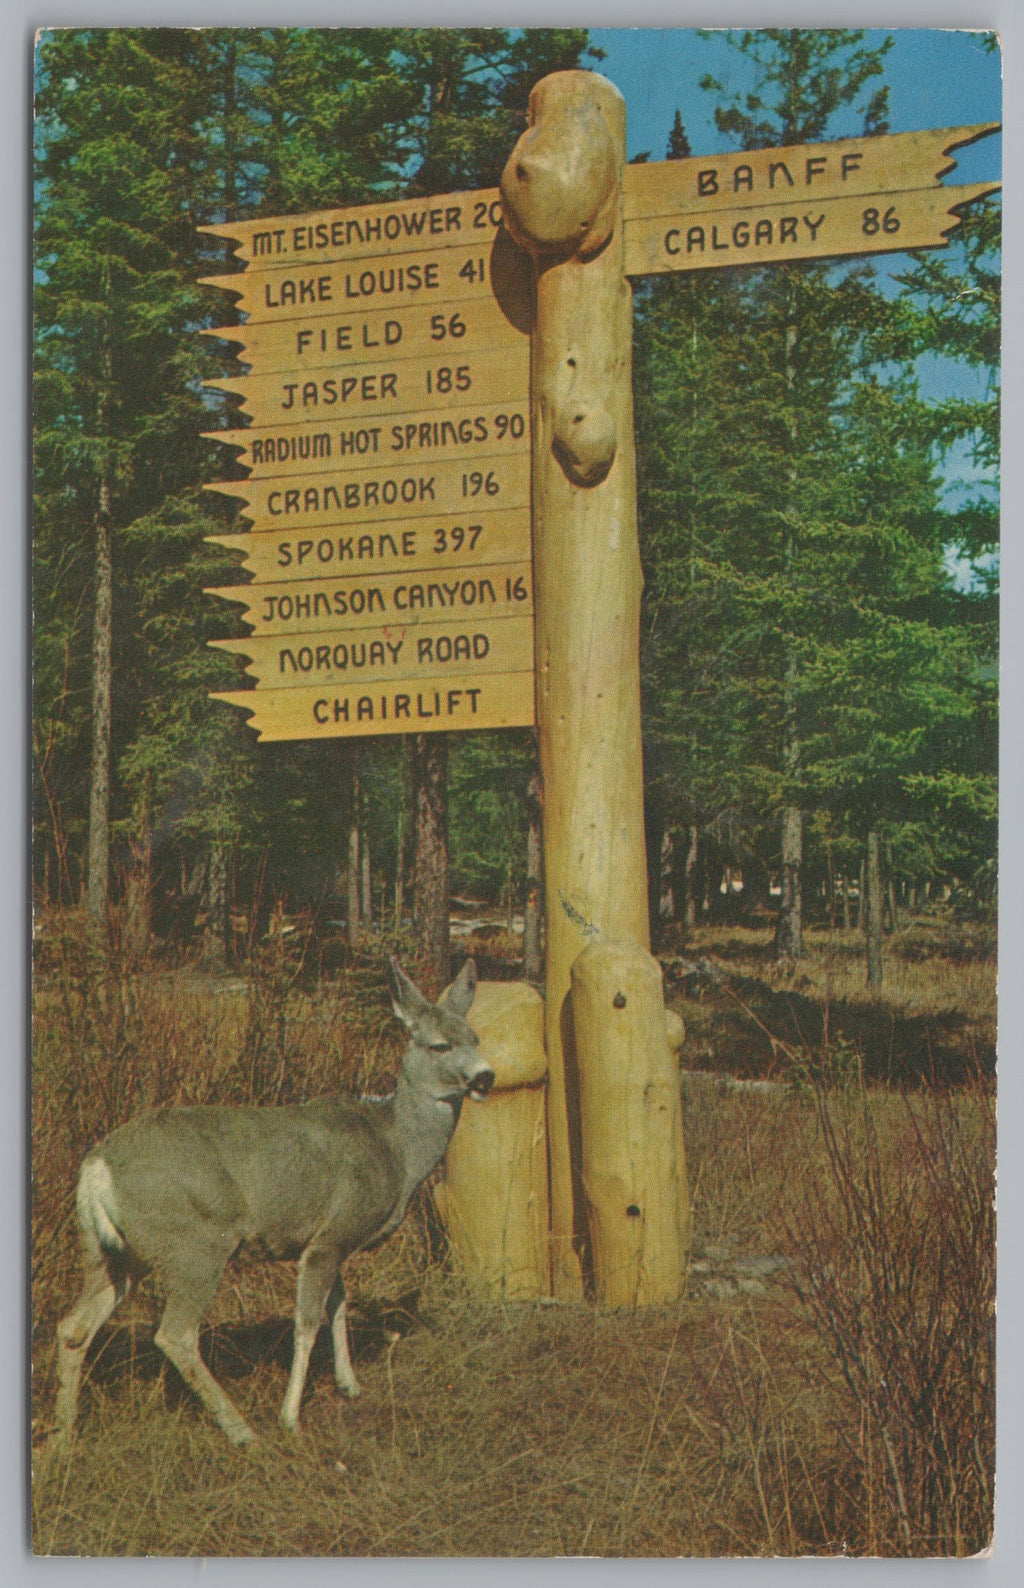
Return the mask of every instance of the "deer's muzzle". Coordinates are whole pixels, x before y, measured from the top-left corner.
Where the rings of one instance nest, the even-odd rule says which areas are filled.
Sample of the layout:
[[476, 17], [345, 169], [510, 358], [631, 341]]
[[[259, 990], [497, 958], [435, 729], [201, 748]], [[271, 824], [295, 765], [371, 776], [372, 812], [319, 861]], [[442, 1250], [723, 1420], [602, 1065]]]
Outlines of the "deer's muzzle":
[[475, 1073], [471, 1078], [468, 1087], [468, 1094], [473, 1100], [480, 1101], [486, 1098], [493, 1086], [495, 1079], [494, 1072], [488, 1068], [483, 1068]]

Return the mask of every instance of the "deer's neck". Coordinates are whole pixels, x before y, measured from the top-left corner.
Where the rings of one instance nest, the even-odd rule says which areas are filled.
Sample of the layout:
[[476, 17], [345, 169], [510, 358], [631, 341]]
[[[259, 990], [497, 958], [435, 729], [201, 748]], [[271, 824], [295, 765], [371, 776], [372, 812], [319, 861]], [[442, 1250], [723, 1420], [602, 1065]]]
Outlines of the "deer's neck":
[[449, 1145], [458, 1120], [461, 1103], [443, 1103], [414, 1087], [403, 1075], [399, 1075], [394, 1098], [393, 1126], [405, 1170], [404, 1196], [406, 1200], [438, 1163]]

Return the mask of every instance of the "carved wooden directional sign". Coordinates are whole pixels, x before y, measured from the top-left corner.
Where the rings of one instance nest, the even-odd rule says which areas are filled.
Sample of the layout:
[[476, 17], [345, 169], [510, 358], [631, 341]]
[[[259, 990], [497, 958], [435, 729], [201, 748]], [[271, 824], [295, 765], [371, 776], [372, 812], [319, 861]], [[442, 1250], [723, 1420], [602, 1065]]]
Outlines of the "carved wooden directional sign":
[[364, 526], [356, 533], [344, 528], [328, 527], [315, 531], [285, 526], [253, 534], [232, 534], [210, 537], [211, 541], [245, 554], [245, 568], [256, 581], [299, 581], [375, 568], [413, 572], [444, 571], [463, 566], [470, 554], [483, 566], [495, 562], [530, 562], [530, 509], [526, 504], [520, 508], [435, 516], [396, 527], [385, 525]]
[[212, 279], [235, 294], [246, 323], [209, 332], [238, 344], [249, 374], [209, 384], [241, 400], [248, 426], [210, 435], [235, 449], [249, 476], [208, 488], [240, 499], [249, 532], [215, 539], [244, 553], [253, 582], [212, 592], [243, 606], [253, 637], [219, 643], [247, 660], [256, 690], [218, 696], [246, 709], [263, 740], [528, 724], [534, 722], [529, 405], [531, 286], [524, 260], [500, 226], [500, 200], [494, 191], [209, 228], [233, 240], [247, 263], [246, 273]]
[[234, 252], [247, 263], [257, 259], [270, 262], [300, 261], [303, 266], [324, 261], [360, 259], [377, 254], [407, 254], [420, 250], [433, 250], [456, 243], [491, 245], [503, 228], [500, 194], [497, 188], [339, 209], [273, 219], [261, 218], [204, 227], [203, 232], [235, 243]]
[[253, 425], [288, 423], [318, 417], [388, 417], [430, 407], [430, 418], [473, 404], [519, 404], [525, 413], [529, 378], [529, 345], [521, 336], [519, 347], [465, 353], [457, 347], [446, 354], [435, 352], [426, 358], [379, 357], [373, 364], [360, 362], [351, 366], [339, 355], [329, 373], [291, 368], [267, 374], [257, 373], [234, 380], [215, 380], [206, 384], [241, 398]]
[[432, 300], [407, 307], [399, 314], [393, 308], [325, 314], [318, 308], [307, 316], [269, 321], [250, 319], [243, 328], [223, 327], [203, 331], [204, 335], [244, 343], [247, 359], [263, 372], [297, 369], [310, 370], [331, 369], [341, 360], [347, 365], [371, 363], [390, 353], [397, 357], [434, 356], [456, 348], [460, 355], [472, 351], [521, 348], [523, 331], [530, 327], [513, 325], [491, 295], [471, 300], [449, 315], [439, 312]]
[[[528, 724], [534, 721], [531, 530], [531, 335], [534, 329], [533, 264], [506, 231], [498, 189], [212, 226], [203, 230], [232, 242], [245, 271], [206, 279], [234, 295], [243, 323], [204, 332], [237, 345], [248, 374], [208, 384], [238, 400], [247, 424], [209, 435], [234, 450], [248, 477], [207, 487], [240, 500], [246, 532], [211, 538], [242, 553], [252, 583], [210, 592], [244, 607], [252, 637], [218, 643], [246, 659], [257, 689], [218, 696], [247, 709], [262, 739]], [[942, 245], [959, 222], [958, 208], [999, 185], [941, 186], [953, 151], [997, 129], [986, 124], [629, 166], [622, 170], [624, 275], [686, 271]]]
[[939, 179], [957, 163], [944, 156], [996, 130], [997, 123], [763, 150], [626, 167], [623, 174], [625, 268], [627, 275], [694, 270], [941, 246], [960, 221], [956, 208], [998, 189], [998, 182], [944, 188]]

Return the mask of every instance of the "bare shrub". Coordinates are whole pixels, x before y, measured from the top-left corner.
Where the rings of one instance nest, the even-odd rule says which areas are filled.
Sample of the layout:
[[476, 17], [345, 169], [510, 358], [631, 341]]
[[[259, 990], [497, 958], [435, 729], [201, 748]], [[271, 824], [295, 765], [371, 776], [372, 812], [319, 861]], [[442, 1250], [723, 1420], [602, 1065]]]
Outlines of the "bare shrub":
[[924, 1093], [895, 1102], [863, 1088], [851, 1099], [815, 1089], [819, 1145], [791, 1191], [786, 1217], [789, 1240], [799, 1256], [793, 1280], [797, 1295], [828, 1351], [818, 1370], [831, 1389], [843, 1389], [851, 1411], [835, 1424], [836, 1462], [843, 1470], [831, 1525], [858, 1553], [971, 1554], [985, 1547], [991, 1535], [994, 1435], [994, 1121], [991, 1099], [980, 1083], [967, 1093]]

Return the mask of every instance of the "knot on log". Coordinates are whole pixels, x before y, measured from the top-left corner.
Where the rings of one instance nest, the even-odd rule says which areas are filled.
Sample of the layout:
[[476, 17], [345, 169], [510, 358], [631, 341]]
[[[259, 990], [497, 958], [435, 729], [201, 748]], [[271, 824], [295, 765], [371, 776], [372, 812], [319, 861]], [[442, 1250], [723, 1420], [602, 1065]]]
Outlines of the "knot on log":
[[508, 229], [519, 244], [534, 254], [589, 259], [605, 245], [614, 231], [618, 202], [618, 163], [614, 139], [606, 118], [588, 97], [594, 95], [594, 75], [581, 72], [554, 73], [535, 87], [529, 100], [529, 125], [518, 141], [501, 177], [501, 191]]
[[617, 431], [613, 416], [601, 405], [573, 401], [571, 396], [559, 406], [555, 416], [553, 434], [553, 449], [568, 477], [579, 486], [592, 486], [600, 483], [607, 475], [614, 461], [617, 445]]

